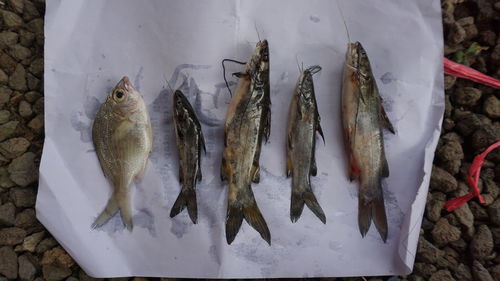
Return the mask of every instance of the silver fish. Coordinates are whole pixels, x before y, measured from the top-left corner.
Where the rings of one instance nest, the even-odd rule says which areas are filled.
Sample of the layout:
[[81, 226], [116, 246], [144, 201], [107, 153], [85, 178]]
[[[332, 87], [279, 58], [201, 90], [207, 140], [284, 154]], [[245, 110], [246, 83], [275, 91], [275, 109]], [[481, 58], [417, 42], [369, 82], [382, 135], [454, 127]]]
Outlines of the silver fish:
[[313, 75], [321, 70], [321, 66], [311, 66], [301, 72], [290, 106], [288, 122], [286, 171], [287, 177], [292, 176], [292, 187], [290, 217], [292, 222], [296, 222], [300, 217], [305, 203], [317, 217], [324, 223], [326, 223], [326, 217], [315, 196], [312, 191], [310, 180], [310, 175], [316, 176], [317, 172], [317, 167], [315, 159], [316, 131], [324, 138], [320, 123], [320, 118], [314, 90], [313, 79]]
[[130, 193], [130, 186], [133, 180], [141, 178], [146, 168], [147, 160], [152, 148], [152, 129], [148, 112], [140, 93], [135, 90], [128, 77], [124, 76], [109, 94], [105, 102], [100, 106], [93, 124], [92, 133], [95, 149], [104, 174], [113, 185], [113, 193], [105, 208], [93, 224], [94, 228], [102, 226], [120, 210], [122, 220], [129, 231], [133, 228]]
[[350, 166], [349, 175], [350, 180], [358, 179], [360, 183], [358, 199], [358, 223], [361, 234], [365, 236], [369, 229], [372, 219], [383, 241], [387, 240], [388, 228], [381, 179], [389, 176], [389, 170], [385, 153], [382, 126], [394, 133], [394, 130], [382, 106], [382, 101], [373, 75], [368, 57], [360, 42], [349, 43], [343, 75], [342, 94], [342, 117], [346, 148], [348, 153]]
[[262, 138], [268, 139], [270, 132], [270, 109], [269, 56], [268, 43], [265, 39], [258, 42], [255, 51], [246, 64], [244, 72], [235, 74], [239, 79], [235, 93], [230, 103], [227, 113], [224, 130], [224, 147], [221, 170], [221, 180], [227, 180], [229, 185], [226, 224], [226, 235], [227, 243], [231, 244], [239, 230], [244, 219], [255, 229], [259, 232], [262, 238], [270, 244], [271, 235], [266, 223], [256, 203], [251, 186], [251, 182], [258, 183], [260, 179], [260, 170], [259, 161]]
[[176, 90], [173, 97], [173, 115], [176, 138], [179, 155], [179, 179], [182, 186], [181, 191], [171, 210], [170, 217], [174, 217], [178, 214], [187, 206], [188, 213], [193, 223], [197, 224], [197, 204], [195, 187], [197, 182], [201, 181], [202, 177], [200, 164], [201, 158], [201, 148], [206, 152], [204, 139], [200, 124], [190, 103], [180, 90]]

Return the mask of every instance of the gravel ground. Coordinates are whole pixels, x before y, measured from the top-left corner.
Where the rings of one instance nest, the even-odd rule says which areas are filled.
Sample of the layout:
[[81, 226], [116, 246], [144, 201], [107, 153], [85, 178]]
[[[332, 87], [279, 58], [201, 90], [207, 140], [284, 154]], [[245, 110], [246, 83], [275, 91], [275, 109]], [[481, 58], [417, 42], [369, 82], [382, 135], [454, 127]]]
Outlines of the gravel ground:
[[[43, 58], [43, 17], [45, 5], [43, 0], [7, 0], [0, 3], [0, 281], [9, 279], [60, 281], [85, 281], [94, 279], [86, 275], [36, 219], [34, 208], [37, 190], [38, 171], [44, 135]], [[470, 82], [445, 76], [446, 106], [442, 135], [436, 153], [425, 215], [423, 220], [414, 273], [408, 276], [346, 278], [337, 280], [399, 280], [420, 281], [476, 280], [481, 281], [500, 280], [500, 188], [500, 148], [491, 153], [484, 165], [479, 185], [487, 203], [481, 206], [475, 199], [451, 213], [443, 210], [444, 201], [465, 194], [470, 190], [464, 180], [473, 157], [495, 141], [500, 140], [500, 91]], [[488, 0], [442, 0], [445, 47], [445, 56], [495, 77], [500, 78], [500, 1]], [[146, 278], [133, 278], [138, 281]]]

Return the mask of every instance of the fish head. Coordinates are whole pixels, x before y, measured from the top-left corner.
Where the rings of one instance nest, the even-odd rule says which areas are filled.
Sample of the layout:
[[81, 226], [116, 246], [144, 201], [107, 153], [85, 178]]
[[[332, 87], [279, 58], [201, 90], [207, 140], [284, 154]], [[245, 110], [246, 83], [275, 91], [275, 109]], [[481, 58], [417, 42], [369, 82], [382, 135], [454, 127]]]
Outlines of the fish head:
[[130, 80], [127, 76], [124, 76], [112, 90], [109, 94], [106, 101], [114, 110], [117, 110], [122, 112], [126, 112], [137, 105], [142, 99], [140, 94], [133, 86]]
[[318, 65], [313, 65], [315, 66], [311, 66], [306, 69], [302, 71], [298, 81], [297, 87], [297, 92], [299, 96], [303, 101], [308, 103], [314, 100], [315, 99], [314, 94], [313, 75], [319, 72], [322, 68]]
[[174, 120], [179, 120], [177, 121], [183, 120], [189, 117], [190, 114], [194, 114], [192, 107], [188, 100], [185, 96], [180, 90], [176, 90], [174, 93], [173, 98], [173, 104]]
[[367, 53], [360, 42], [356, 42], [354, 43], [349, 43], [347, 52], [346, 57], [346, 64], [355, 70], [359, 79], [367, 80], [371, 80], [371, 69], [370, 64]]
[[256, 45], [255, 51], [254, 52], [250, 60], [249, 61], [248, 68], [249, 66], [249, 72], [254, 74], [255, 75], [259, 75], [263, 73], [267, 73], [269, 70], [269, 50], [268, 41], [266, 40], [260, 40]]

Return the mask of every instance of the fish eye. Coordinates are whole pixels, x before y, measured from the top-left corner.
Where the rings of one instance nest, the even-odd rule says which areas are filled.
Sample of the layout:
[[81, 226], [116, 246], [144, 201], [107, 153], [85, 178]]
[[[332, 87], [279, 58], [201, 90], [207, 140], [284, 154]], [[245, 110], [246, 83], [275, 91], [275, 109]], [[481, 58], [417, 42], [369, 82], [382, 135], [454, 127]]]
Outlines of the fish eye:
[[124, 92], [120, 91], [116, 91], [114, 95], [115, 100], [120, 102], [121, 100], [122, 102], [125, 96]]

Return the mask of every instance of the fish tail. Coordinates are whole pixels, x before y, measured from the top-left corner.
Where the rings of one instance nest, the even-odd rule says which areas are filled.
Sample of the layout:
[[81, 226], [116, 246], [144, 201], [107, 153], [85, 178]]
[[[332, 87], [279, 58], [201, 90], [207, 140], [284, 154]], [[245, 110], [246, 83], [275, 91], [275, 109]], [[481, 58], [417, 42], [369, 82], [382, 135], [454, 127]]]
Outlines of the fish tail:
[[103, 225], [117, 213], [119, 209], [118, 207], [118, 203], [114, 195], [108, 201], [107, 205], [104, 209], [99, 215], [94, 222], [91, 227], [95, 229], [100, 227]]
[[231, 244], [235, 238], [242, 224], [243, 218], [256, 230], [257, 230], [263, 239], [271, 246], [271, 237], [269, 229], [258, 207], [249, 184], [245, 189], [238, 191], [243, 193], [236, 197], [243, 200], [231, 200], [228, 202], [228, 206], [226, 222], [226, 235], [227, 243]]
[[310, 210], [326, 225], [326, 217], [314, 194], [313, 193], [311, 188], [308, 183], [306, 188], [300, 187], [296, 187], [297, 185], [293, 182], [291, 201], [290, 217], [292, 222], [296, 222], [300, 217], [304, 208], [304, 204], [307, 205]]
[[128, 191], [123, 191], [125, 192], [118, 192], [114, 195], [116, 198], [120, 212], [122, 220], [126, 227], [129, 231], [132, 231], [133, 227], [132, 210], [131, 204], [130, 195]]
[[[358, 198], [358, 223], [361, 234], [364, 238], [370, 227], [372, 219], [373, 219], [375, 226], [384, 242], [385, 243], [387, 239], [388, 231], [388, 227], [384, 201], [380, 181], [376, 184], [366, 188], [362, 187], [360, 188], [360, 192]], [[375, 187], [376, 189], [375, 193], [366, 191], [368, 190], [374, 190]]]
[[182, 211], [186, 206], [187, 208], [188, 214], [194, 224], [198, 223], [197, 222], [197, 206], [196, 193], [194, 188], [183, 188], [180, 193], [173, 206], [170, 213], [170, 217], [174, 217]]

